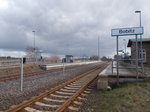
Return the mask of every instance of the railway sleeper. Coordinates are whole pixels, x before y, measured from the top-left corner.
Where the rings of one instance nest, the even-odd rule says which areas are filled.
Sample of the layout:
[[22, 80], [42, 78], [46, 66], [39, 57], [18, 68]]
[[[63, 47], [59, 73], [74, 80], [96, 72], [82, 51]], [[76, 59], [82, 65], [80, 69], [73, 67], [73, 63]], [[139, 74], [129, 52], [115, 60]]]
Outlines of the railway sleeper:
[[41, 103], [37, 102], [39, 103], [36, 102], [36, 103], [30, 106], [31, 108], [42, 111], [52, 111], [57, 109], [61, 104], [60, 105], [54, 104], [47, 104], [43, 103], [39, 102]]
[[73, 103], [77, 105], [82, 105], [82, 102], [80, 101], [75, 100]]
[[72, 85], [68, 85], [67, 87], [76, 88], [80, 88], [82, 86], [80, 85], [76, 86]]
[[63, 100], [59, 98], [60, 99], [47, 98], [46, 96], [46, 98], [39, 101], [39, 102], [47, 104], [56, 105], [60, 105], [66, 101], [67, 100]]
[[[61, 102], [62, 100], [67, 100], [68, 99], [68, 95], [67, 98], [63, 96], [63, 97], [57, 97], [57, 96], [60, 96], [60, 95], [57, 95], [57, 96], [50, 96], [46, 98], [53, 99], [53, 100], [60, 100]], [[52, 101], [52, 103], [56, 103]], [[45, 101], [47, 101], [45, 100]], [[61, 95], [62, 96], [62, 95]], [[59, 102], [58, 103], [59, 103]]]
[[53, 99], [45, 97], [45, 98], [42, 99], [48, 101], [53, 102], [63, 103], [67, 100], [61, 100]]
[[43, 106], [53, 108], [57, 108], [61, 105], [55, 105], [47, 104], [39, 102], [35, 102], [35, 104], [39, 106]]
[[72, 111], [78, 111], [80, 109], [78, 108], [73, 106], [69, 106], [68, 109]]
[[78, 90], [79, 88], [67, 87], [68, 86], [64, 87], [65, 89], [74, 90]]
[[89, 94], [92, 92], [85, 90], [84, 93]]
[[[23, 109], [28, 112], [50, 112], [50, 111], [43, 111], [43, 110], [38, 110], [31, 107], [27, 107]], [[52, 111], [51, 112], [52, 112]]]
[[79, 96], [78, 98], [77, 96], [77, 99], [83, 101], [87, 100], [87, 99]]
[[73, 93], [75, 93], [77, 91], [75, 90], [64, 89], [60, 89], [60, 91], [68, 92]]
[[57, 91], [56, 92], [57, 94], [66, 95], [70, 95], [70, 96], [74, 94], [74, 93], [65, 92]]
[[86, 97], [88, 96], [88, 94], [82, 93], [81, 96]]
[[71, 97], [69, 96], [65, 96], [52, 94], [50, 96], [54, 97], [67, 99]]
[[73, 83], [72, 85], [76, 86], [77, 85], [82, 85], [83, 83], [84, 82], [80, 83], [82, 82], [78, 83]]

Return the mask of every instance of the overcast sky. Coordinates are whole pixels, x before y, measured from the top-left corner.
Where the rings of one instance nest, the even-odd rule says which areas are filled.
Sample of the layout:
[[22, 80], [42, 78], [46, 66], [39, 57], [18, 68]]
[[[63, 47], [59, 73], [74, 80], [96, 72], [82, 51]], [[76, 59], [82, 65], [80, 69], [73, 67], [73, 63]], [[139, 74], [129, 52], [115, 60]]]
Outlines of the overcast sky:
[[[134, 27], [139, 26], [139, 15], [134, 13], [136, 9], [142, 11], [142, 26], [144, 26], [144, 33], [143, 37], [146, 38], [150, 37], [150, 31], [149, 33], [150, 25], [150, 0], [0, 0], [0, 56], [9, 55], [11, 54], [12, 56], [16, 55], [21, 56], [19, 55], [25, 54], [23, 52], [27, 46], [34, 46], [34, 36], [32, 31], [35, 30], [35, 46], [39, 48], [42, 52], [46, 52], [46, 53], [63, 55], [67, 54], [71, 54], [75, 56], [86, 56], [97, 55], [98, 37], [100, 38], [100, 56], [107, 55], [105, 56], [110, 56], [115, 53], [116, 47], [116, 42], [115, 37], [111, 37], [111, 28]], [[135, 38], [133, 37], [119, 37], [119, 49], [124, 49], [124, 44], [123, 39], [126, 39], [126, 43], [129, 38]]]

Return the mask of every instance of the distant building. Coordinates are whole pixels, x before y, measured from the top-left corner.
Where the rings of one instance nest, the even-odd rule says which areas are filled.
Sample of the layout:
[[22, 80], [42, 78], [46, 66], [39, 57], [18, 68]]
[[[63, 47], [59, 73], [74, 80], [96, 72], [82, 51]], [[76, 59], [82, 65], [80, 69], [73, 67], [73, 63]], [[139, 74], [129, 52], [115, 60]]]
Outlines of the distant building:
[[[140, 47], [140, 39], [138, 39], [138, 56], [140, 60], [143, 53], [143, 60], [144, 64], [150, 65], [150, 38], [142, 38], [142, 46], [143, 50], [141, 52]], [[134, 39], [129, 39], [128, 44], [127, 48], [128, 47], [132, 48], [131, 49], [131, 59], [135, 59], [136, 57], [136, 40]]]
[[63, 62], [69, 63], [73, 63], [73, 56], [71, 55], [66, 55], [64, 59], [63, 57]]

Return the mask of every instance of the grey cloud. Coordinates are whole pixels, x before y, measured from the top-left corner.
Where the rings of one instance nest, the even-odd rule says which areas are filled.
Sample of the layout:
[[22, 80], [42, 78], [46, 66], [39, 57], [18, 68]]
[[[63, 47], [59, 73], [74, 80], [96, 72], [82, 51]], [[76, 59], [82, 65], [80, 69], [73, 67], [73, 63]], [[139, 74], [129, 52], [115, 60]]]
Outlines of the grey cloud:
[[66, 54], [68, 53], [76, 55], [97, 55], [97, 41], [98, 35], [101, 39], [100, 44], [101, 55], [108, 55], [112, 54], [115, 50], [115, 38], [111, 37], [110, 32], [112, 28], [123, 27], [138, 26], [139, 22], [138, 15], [133, 12], [136, 10], [142, 10], [142, 23], [145, 27], [145, 37], [148, 37], [149, 35], [148, 31], [149, 27], [148, 23], [150, 18], [149, 13], [149, 8], [150, 2], [146, 0], [136, 0], [136, 2], [132, 0], [125, 0], [127, 1], [121, 0], [41, 0], [17, 0], [13, 1], [8, 1], [8, 7], [0, 10], [0, 22], [1, 26], [0, 27], [0, 49], [4, 49], [6, 50], [10, 49], [15, 51], [16, 50], [24, 50], [27, 45], [33, 46], [33, 34], [32, 30], [35, 30], [36, 46], [42, 50], [50, 53], [59, 54]]

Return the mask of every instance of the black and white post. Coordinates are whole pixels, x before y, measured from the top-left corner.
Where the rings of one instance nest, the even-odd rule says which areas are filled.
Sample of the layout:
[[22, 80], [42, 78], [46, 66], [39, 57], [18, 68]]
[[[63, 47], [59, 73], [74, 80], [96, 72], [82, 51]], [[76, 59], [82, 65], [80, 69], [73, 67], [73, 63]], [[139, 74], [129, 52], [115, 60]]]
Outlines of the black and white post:
[[23, 90], [23, 56], [21, 59], [21, 83], [20, 88], [21, 86], [21, 93]]

